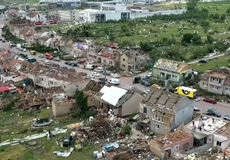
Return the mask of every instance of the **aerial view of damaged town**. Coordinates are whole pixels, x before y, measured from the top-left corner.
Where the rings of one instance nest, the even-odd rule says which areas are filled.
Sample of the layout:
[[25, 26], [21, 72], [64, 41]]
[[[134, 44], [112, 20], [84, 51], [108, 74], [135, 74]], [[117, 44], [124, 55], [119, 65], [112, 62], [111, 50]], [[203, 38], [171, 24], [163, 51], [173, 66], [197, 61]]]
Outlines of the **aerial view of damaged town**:
[[0, 0], [0, 160], [230, 160], [230, 0]]

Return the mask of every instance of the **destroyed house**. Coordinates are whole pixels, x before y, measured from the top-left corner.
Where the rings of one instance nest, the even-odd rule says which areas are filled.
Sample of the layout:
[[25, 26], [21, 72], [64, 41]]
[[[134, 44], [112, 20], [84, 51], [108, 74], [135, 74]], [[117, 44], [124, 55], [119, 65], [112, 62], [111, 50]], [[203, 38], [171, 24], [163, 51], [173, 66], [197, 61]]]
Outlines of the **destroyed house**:
[[184, 132], [186, 131], [177, 130], [164, 136], [154, 139], [150, 141], [150, 148], [151, 152], [162, 160], [166, 160], [172, 158], [172, 157], [175, 153], [187, 151], [193, 147], [193, 137], [190, 133]]
[[230, 142], [228, 138], [229, 138], [226, 134], [226, 130], [228, 135], [229, 134], [228, 129], [228, 122], [224, 120], [221, 118], [214, 117], [205, 115], [201, 115], [186, 125], [186, 129], [190, 131], [194, 138], [194, 146], [193, 144], [194, 150], [196, 150], [200, 152], [198, 153], [202, 153], [208, 150], [209, 148], [214, 147], [218, 147], [223, 150], [229, 143]]
[[144, 113], [149, 120], [150, 122], [150, 130], [154, 131], [155, 133], [162, 134], [170, 133], [171, 132], [178, 127], [183, 123], [187, 124], [188, 123], [192, 120], [193, 112], [193, 107], [192, 102], [188, 97], [172, 93], [167, 92], [159, 89], [153, 89], [145, 96], [140, 105], [140, 113]]
[[91, 107], [95, 107], [100, 108], [100, 104], [98, 100], [95, 97], [96, 94], [102, 89], [103, 85], [95, 81], [89, 81], [84, 89], [83, 88], [84, 95], [88, 97], [88, 106]]
[[199, 84], [201, 88], [208, 91], [213, 93], [220, 94], [229, 95], [230, 93], [230, 69], [228, 68], [223, 67], [223, 68], [218, 69], [210, 71], [211, 72], [204, 73], [201, 77]]
[[141, 101], [143, 97], [138, 93], [137, 93], [132, 90], [128, 90], [121, 88], [113, 86], [104, 86], [98, 93], [96, 96], [100, 102], [100, 106], [104, 111], [108, 111], [111, 109], [113, 110], [113, 114], [121, 117], [130, 115], [136, 113], [138, 113], [139, 108], [139, 104]]
[[84, 88], [88, 82], [88, 80], [86, 80], [81, 76], [76, 71], [71, 69], [67, 69], [57, 66], [58, 67], [51, 66], [49, 67], [41, 65], [38, 63], [34, 64], [36, 65], [28, 65], [29, 68], [25, 67], [21, 72], [25, 74], [27, 77], [33, 81], [33, 84], [46, 90], [53, 87], [62, 87], [65, 91], [67, 95], [71, 97], [74, 96], [76, 89], [80, 91], [84, 89]]
[[183, 75], [184, 73], [186, 78], [191, 72], [192, 74], [192, 70], [191, 68], [188, 64], [171, 60], [161, 58], [155, 63], [154, 68], [153, 76], [162, 79], [167, 79], [171, 81], [178, 82], [180, 82], [183, 77]]

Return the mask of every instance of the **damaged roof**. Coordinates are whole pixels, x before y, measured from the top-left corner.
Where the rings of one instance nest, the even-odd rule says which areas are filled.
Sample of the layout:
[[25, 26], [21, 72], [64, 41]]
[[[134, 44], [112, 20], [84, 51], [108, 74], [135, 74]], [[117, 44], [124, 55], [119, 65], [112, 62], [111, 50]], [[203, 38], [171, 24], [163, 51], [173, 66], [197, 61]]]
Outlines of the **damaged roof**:
[[84, 87], [84, 91], [90, 91], [94, 93], [98, 93], [103, 87], [102, 84], [99, 83], [95, 81], [89, 81], [85, 88]]
[[181, 142], [184, 141], [191, 139], [193, 139], [193, 136], [189, 133], [188, 133], [184, 131], [179, 130], [175, 131], [164, 136], [162, 136], [153, 140], [154, 141], [159, 145], [161, 145], [159, 146], [166, 148], [164, 147], [171, 146], [172, 144], [176, 144]]
[[156, 108], [162, 109], [170, 111], [174, 111], [181, 107], [180, 104], [184, 99], [189, 99], [185, 96], [180, 95], [173, 93], [164, 91], [160, 89], [152, 89], [144, 98], [141, 102], [150, 106], [154, 106]]
[[209, 72], [204, 73], [201, 77], [201, 80], [208, 81], [209, 81], [210, 76], [211, 77], [220, 79], [224, 80], [224, 84], [227, 85], [229, 85], [230, 87], [230, 69], [225, 67], [221, 67], [223, 68], [213, 70]]
[[156, 63], [155, 62], [154, 68], [156, 68], [172, 72], [176, 72], [182, 74], [180, 73], [184, 73], [188, 70], [192, 68], [186, 63], [175, 61], [167, 59], [160, 58]]

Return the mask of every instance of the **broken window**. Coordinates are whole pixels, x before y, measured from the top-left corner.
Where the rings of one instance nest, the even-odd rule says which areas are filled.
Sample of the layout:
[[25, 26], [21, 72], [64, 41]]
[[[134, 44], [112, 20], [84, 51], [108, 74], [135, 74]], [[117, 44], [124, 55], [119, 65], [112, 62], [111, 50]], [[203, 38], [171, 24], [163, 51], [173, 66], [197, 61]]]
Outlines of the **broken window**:
[[159, 129], [159, 125], [155, 125], [155, 129]]
[[160, 75], [160, 77], [164, 77], [165, 75], [166, 74], [161, 72]]
[[221, 142], [217, 141], [216, 145], [219, 146], [221, 146]]
[[147, 113], [147, 108], [145, 106], [143, 109], [143, 113]]

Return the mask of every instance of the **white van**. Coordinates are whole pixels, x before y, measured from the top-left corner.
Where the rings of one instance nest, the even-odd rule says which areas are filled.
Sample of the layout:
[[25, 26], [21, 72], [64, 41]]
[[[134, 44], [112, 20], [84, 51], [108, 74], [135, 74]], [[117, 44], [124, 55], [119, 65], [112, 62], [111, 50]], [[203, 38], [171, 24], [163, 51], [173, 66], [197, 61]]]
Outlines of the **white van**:
[[119, 85], [120, 85], [120, 79], [110, 79], [109, 82], [110, 84]]
[[85, 69], [94, 70], [95, 66], [94, 68], [94, 65], [90, 64], [85, 64], [84, 67]]

